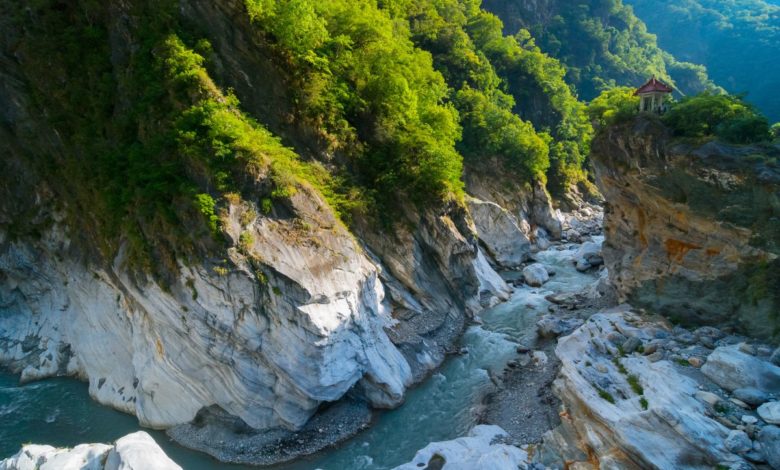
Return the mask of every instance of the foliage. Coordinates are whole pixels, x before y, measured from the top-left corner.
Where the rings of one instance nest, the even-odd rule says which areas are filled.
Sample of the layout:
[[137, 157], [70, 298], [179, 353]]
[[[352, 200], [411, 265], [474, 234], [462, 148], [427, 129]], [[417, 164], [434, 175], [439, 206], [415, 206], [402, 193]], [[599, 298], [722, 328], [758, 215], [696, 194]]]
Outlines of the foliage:
[[[175, 5], [169, 1], [150, 4], [139, 2], [132, 13], [144, 18], [133, 32], [139, 45], [129, 58], [129, 67], [121, 73], [113, 69], [108, 35], [104, 25], [107, 5], [85, 1], [71, 7], [53, 8], [50, 0], [41, 0], [28, 15], [27, 35], [20, 40], [21, 49], [34, 50], [47, 60], [25, 62], [30, 85], [41, 106], [46, 107], [51, 122], [62, 138], [67, 150], [56, 164], [44, 168], [48, 178], [74, 181], [76, 190], [63, 192], [74, 226], [84, 228], [100, 243], [105, 256], [114, 257], [122, 240], [127, 242], [130, 263], [159, 275], [176, 269], [176, 259], [211, 247], [219, 238], [218, 207], [246, 191], [256, 192], [253, 181], [268, 175], [268, 197], [289, 197], [299, 185], [307, 184], [321, 191], [337, 210], [347, 203], [337, 192], [337, 180], [316, 164], [305, 164], [275, 136], [241, 112], [235, 96], [222, 93], [209, 76], [203, 56], [195, 50], [209, 51], [208, 41], [192, 39], [189, 46], [181, 39], [184, 35], [174, 17]], [[65, 84], [56, 94], [54, 82]], [[115, 108], [131, 102], [116, 113]]]
[[595, 98], [602, 91], [619, 86], [634, 86], [653, 74], [687, 93], [700, 92], [714, 87], [707, 77], [706, 70], [700, 66], [679, 61], [658, 47], [655, 36], [649, 33], [644, 23], [620, 0], [551, 0], [542, 6], [534, 4], [533, 8], [527, 8], [522, 0], [485, 0], [486, 9], [496, 13], [507, 23], [510, 34], [525, 29], [529, 30], [543, 51], [560, 60], [567, 68], [567, 80], [574, 85], [581, 98], [588, 100]]
[[779, 139], [780, 137], [780, 122], [773, 124], [770, 129], [771, 134], [773, 139]]
[[408, 28], [392, 19], [389, 13], [371, 1], [325, 0], [284, 0], [276, 2], [245, 0], [254, 25], [273, 39], [278, 52], [294, 65], [299, 110], [302, 116], [321, 131], [334, 150], [340, 149], [351, 156], [358, 179], [375, 201], [388, 208], [393, 207], [399, 193], [419, 202], [453, 197], [460, 198], [462, 194], [462, 162], [454, 144], [460, 137], [458, 114], [452, 106], [443, 103], [449, 93], [442, 75], [434, 70], [431, 55], [414, 47]]
[[729, 95], [704, 93], [696, 96], [684, 98], [678, 103], [672, 105], [670, 110], [663, 116], [663, 121], [673, 129], [676, 135], [697, 138], [716, 136], [728, 142], [735, 143], [749, 143], [763, 141], [770, 139], [768, 122], [765, 117], [761, 116], [752, 106], [746, 103], [739, 97]]
[[766, 78], [780, 76], [780, 63], [776, 59], [780, 54], [780, 5], [762, 0], [625, 0], [633, 5], [637, 13], [658, 36], [659, 44], [673, 54], [684, 59], [706, 65], [711, 77], [732, 93], [748, 92], [747, 99], [759, 108], [773, 120], [780, 119], [780, 102], [777, 98], [776, 81]]
[[634, 89], [629, 87], [616, 87], [604, 91], [589, 103], [587, 110], [588, 115], [593, 123], [600, 128], [629, 120], [638, 113], [639, 103], [639, 98], [634, 95]]

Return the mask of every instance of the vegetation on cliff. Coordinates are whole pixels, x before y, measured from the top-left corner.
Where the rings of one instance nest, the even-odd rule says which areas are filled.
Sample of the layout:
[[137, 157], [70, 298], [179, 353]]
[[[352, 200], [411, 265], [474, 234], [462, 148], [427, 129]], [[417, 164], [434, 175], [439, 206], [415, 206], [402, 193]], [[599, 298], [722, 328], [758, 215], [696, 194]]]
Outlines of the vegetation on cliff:
[[319, 149], [300, 158], [294, 135], [274, 134], [261, 124], [268, 116], [247, 114], [232, 91], [224, 89], [212, 78], [219, 58], [206, 34], [181, 20], [178, 1], [151, 2], [140, 0], [121, 5], [85, 0], [66, 5], [52, 0], [42, 0], [29, 7], [9, 3], [6, 22], [19, 55], [18, 66], [39, 112], [61, 140], [63, 150], [51, 158], [33, 157], [34, 166], [53, 187], [70, 214], [72, 225], [99, 242], [103, 255], [113, 257], [123, 239], [129, 242], [131, 258], [150, 269], [157, 265], [172, 269], [180, 259], [220, 244], [220, 212], [237, 197], [251, 200], [264, 210], [292, 195], [301, 183], [315, 188], [344, 219], [357, 207], [387, 216], [397, 209], [399, 199], [429, 205], [463, 198], [463, 159], [477, 166], [482, 158], [502, 157], [519, 183], [549, 177], [550, 186], [561, 190], [585, 176], [582, 167], [593, 132], [583, 107], [565, 81], [566, 67], [542, 52], [526, 32], [513, 37], [502, 35], [502, 23], [473, 0], [403, 0], [382, 2], [334, 0], [247, 0], [241, 7], [249, 28], [263, 40], [255, 44], [286, 77], [285, 91], [292, 127], [309, 129], [317, 135]]

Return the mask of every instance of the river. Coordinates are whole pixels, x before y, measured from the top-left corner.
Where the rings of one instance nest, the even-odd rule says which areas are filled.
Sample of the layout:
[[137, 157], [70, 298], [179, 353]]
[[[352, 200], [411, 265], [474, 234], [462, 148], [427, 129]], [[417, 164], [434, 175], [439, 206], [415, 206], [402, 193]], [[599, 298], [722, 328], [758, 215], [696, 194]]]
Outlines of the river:
[[[448, 440], [464, 435], [476, 422], [476, 410], [490, 385], [489, 371], [499, 375], [508, 361], [516, 356], [515, 349], [518, 344], [529, 344], [536, 331], [535, 322], [546, 311], [549, 303], [543, 297], [552, 292], [578, 292], [595, 280], [595, 275], [578, 273], [573, 267], [572, 257], [578, 246], [560, 251], [555, 247], [536, 255], [537, 260], [557, 272], [542, 288], [518, 287], [509, 300], [481, 313], [482, 325], [470, 326], [462, 338], [461, 346], [468, 349], [468, 353], [448, 358], [439, 370], [423, 383], [409, 391], [405, 403], [395, 410], [378, 412], [370, 428], [337, 447], [289, 464], [273, 467], [274, 470], [306, 470], [318, 468], [326, 470], [385, 470], [411, 460], [416, 451], [433, 441]], [[4, 373], [0, 375], [0, 457], [9, 456], [17, 452], [22, 444], [30, 442], [58, 446], [70, 446], [87, 442], [110, 442], [128, 433], [140, 429], [135, 418], [100, 405], [88, 398], [87, 384], [61, 377], [19, 386], [17, 376]], [[170, 441], [164, 433], [150, 431], [152, 435], [170, 457], [187, 470], [244, 470], [256, 467], [222, 464], [203, 454], [183, 448]]]

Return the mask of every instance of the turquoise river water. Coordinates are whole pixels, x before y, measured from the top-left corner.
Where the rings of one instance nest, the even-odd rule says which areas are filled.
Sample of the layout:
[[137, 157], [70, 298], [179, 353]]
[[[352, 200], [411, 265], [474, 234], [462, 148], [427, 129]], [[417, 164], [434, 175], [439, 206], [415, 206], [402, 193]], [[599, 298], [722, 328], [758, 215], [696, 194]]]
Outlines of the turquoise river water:
[[[576, 292], [594, 281], [594, 275], [577, 273], [571, 262], [576, 246], [564, 251], [553, 249], [535, 255], [539, 261], [554, 268], [557, 274], [539, 290], [525, 286], [516, 289], [510, 300], [481, 313], [482, 325], [469, 327], [461, 341], [461, 345], [468, 348], [469, 353], [448, 358], [439, 370], [424, 382], [410, 390], [404, 404], [395, 410], [379, 412], [370, 428], [337, 447], [292, 463], [273, 467], [274, 470], [385, 470], [411, 460], [416, 451], [431, 442], [451, 439], [464, 435], [475, 423], [475, 410], [490, 383], [489, 372], [500, 373], [508, 361], [515, 356], [515, 347], [521, 343], [529, 344], [535, 333], [535, 323], [548, 306], [544, 296], [552, 292]], [[128, 433], [140, 429], [135, 418], [100, 405], [89, 399], [86, 384], [67, 378], [50, 379], [19, 386], [17, 376], [3, 373], [0, 377], [0, 459], [16, 453], [22, 444], [31, 442], [59, 446], [70, 446], [87, 442], [110, 442]], [[169, 456], [187, 470], [246, 470], [257, 467], [222, 464], [203, 454], [183, 448], [170, 441], [163, 432], [149, 431]]]

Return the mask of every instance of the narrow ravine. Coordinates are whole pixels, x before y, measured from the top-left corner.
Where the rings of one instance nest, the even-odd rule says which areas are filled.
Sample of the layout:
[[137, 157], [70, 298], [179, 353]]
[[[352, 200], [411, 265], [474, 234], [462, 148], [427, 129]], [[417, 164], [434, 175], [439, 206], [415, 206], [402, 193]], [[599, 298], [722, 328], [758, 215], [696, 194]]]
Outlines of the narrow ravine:
[[[394, 410], [378, 413], [372, 427], [340, 446], [309, 458], [272, 468], [282, 470], [324, 469], [385, 470], [406, 462], [421, 448], [430, 442], [452, 439], [466, 434], [477, 422], [484, 397], [492, 388], [491, 375], [500, 375], [507, 363], [517, 356], [517, 346], [531, 344], [536, 334], [536, 322], [547, 310], [550, 304], [544, 297], [552, 293], [580, 292], [596, 280], [597, 273], [580, 273], [574, 268], [573, 256], [579, 245], [554, 246], [535, 255], [536, 260], [556, 273], [541, 289], [519, 284], [509, 300], [483, 312], [480, 316], [481, 324], [470, 325], [461, 341], [461, 354], [451, 356], [439, 370], [419, 386], [409, 391], [404, 405]], [[0, 377], [0, 415], [4, 424], [0, 428], [0, 452], [4, 455], [14, 454], [23, 443], [37, 441], [57, 446], [70, 446], [85, 442], [106, 442], [138, 429], [135, 418], [99, 405], [88, 399], [86, 385], [71, 379], [53, 379], [20, 386], [16, 376], [5, 374]], [[188, 450], [174, 444], [162, 433], [156, 431], [153, 436], [171, 458], [187, 470], [203, 470], [219, 468], [241, 470], [247, 467], [219, 463], [206, 455]], [[515, 273], [506, 273], [509, 278]]]

